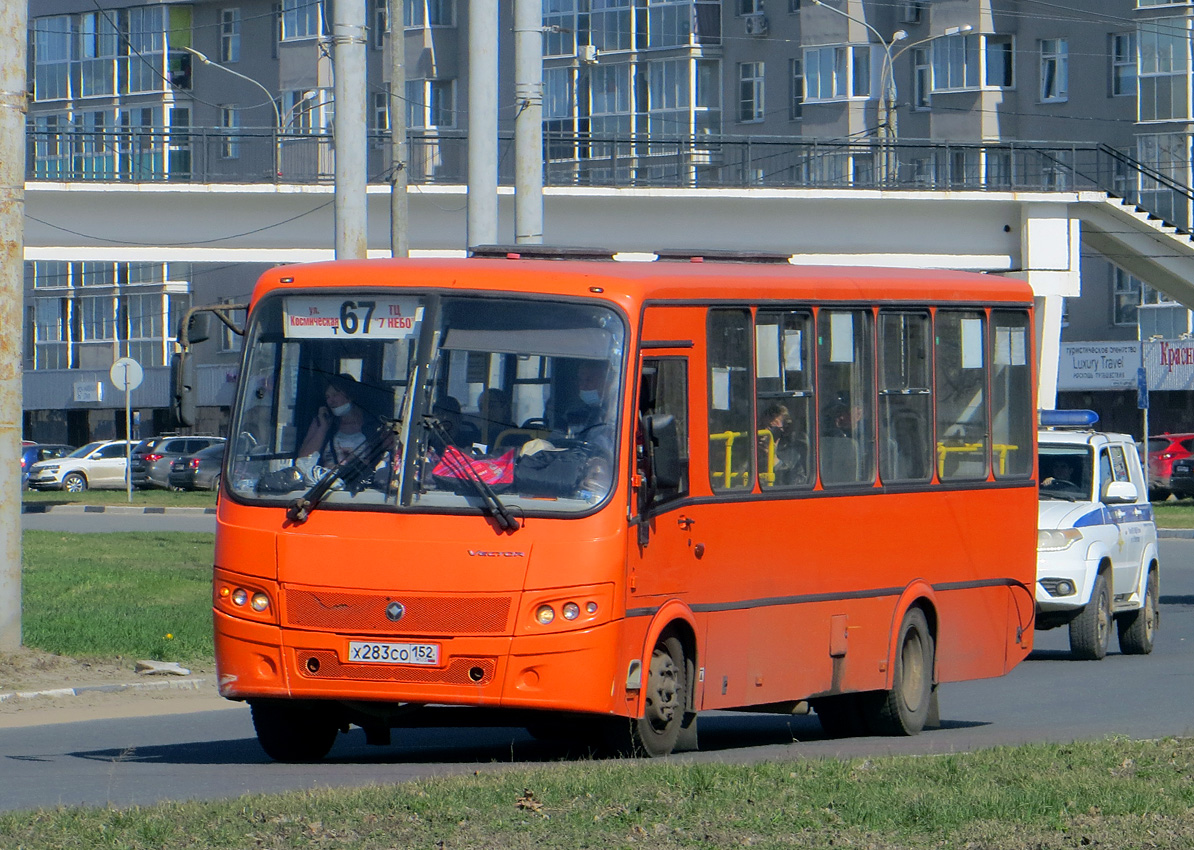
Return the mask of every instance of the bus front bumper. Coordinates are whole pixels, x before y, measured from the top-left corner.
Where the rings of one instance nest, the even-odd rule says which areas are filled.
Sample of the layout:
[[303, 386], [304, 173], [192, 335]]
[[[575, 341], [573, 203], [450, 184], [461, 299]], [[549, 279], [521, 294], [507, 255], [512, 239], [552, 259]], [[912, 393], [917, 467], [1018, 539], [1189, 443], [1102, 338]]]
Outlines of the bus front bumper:
[[220, 694], [233, 700], [270, 697], [477, 706], [610, 713], [626, 705], [615, 671], [620, 620], [581, 630], [539, 636], [463, 637], [418, 641], [439, 645], [439, 665], [432, 666], [347, 662], [349, 636], [288, 629], [234, 618], [217, 611], [214, 615], [217, 672]]

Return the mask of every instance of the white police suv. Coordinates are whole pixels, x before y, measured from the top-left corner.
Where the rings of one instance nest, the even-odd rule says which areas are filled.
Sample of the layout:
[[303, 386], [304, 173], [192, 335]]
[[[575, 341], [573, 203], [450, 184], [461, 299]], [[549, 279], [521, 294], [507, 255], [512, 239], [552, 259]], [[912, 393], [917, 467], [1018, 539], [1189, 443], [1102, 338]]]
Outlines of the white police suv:
[[1137, 447], [1131, 436], [1093, 430], [1098, 417], [1093, 411], [1041, 411], [1038, 438], [1039, 501], [1036, 624], [1037, 630], [1068, 626], [1071, 652], [1077, 658], [1100, 659], [1107, 653], [1113, 620], [1124, 654], [1151, 653], [1159, 620], [1159, 561], [1156, 530]]

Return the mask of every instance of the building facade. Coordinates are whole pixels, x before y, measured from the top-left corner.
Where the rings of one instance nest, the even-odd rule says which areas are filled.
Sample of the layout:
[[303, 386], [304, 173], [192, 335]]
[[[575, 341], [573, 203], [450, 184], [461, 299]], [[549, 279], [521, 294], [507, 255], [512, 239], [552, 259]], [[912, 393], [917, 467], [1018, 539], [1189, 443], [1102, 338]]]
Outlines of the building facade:
[[[549, 182], [585, 185], [757, 185], [919, 188], [1020, 185], [1028, 168], [1015, 143], [1045, 143], [1031, 161], [1033, 186], [1063, 188], [1079, 166], [1073, 145], [1104, 146], [1184, 186], [1191, 186], [1191, 4], [1130, 0], [1034, 2], [1023, 0], [542, 0], [545, 169]], [[330, 0], [40, 0], [30, 4], [28, 164], [30, 179], [52, 181], [331, 182], [334, 63], [329, 44]], [[103, 391], [107, 369], [117, 357], [131, 356], [146, 367], [147, 381], [136, 399], [142, 436], [170, 429], [168, 367], [177, 320], [192, 303], [244, 303], [262, 266], [141, 262], [131, 233], [127, 261], [49, 259], [26, 263], [26, 436], [76, 442], [123, 433], [123, 400]], [[402, 0], [402, 22], [389, 20], [389, 0], [355, 0], [367, 6], [370, 181], [385, 182], [391, 170], [388, 136], [391, 108], [404, 108], [411, 141], [410, 182], [464, 182], [468, 119], [468, 0]], [[1092, 251], [1083, 257], [1082, 296], [1067, 303], [1065, 341], [1135, 341], [1144, 315], [1145, 336], [1188, 334], [1190, 313]], [[223, 430], [239, 363], [239, 338], [223, 332], [198, 349], [204, 392], [199, 432]], [[518, 108], [513, 85], [513, 0], [493, 0], [499, 7], [499, 135], [509, 140]], [[1110, 180], [1130, 181], [1167, 221], [1189, 227], [1190, 207], [1127, 169]], [[1117, 419], [1133, 406], [1122, 387], [1084, 387], [1060, 403], [1089, 403]], [[1194, 425], [1188, 392], [1154, 400], [1154, 424], [1177, 431]], [[406, 80], [398, 93], [388, 78], [395, 32], [404, 51]], [[511, 182], [513, 156], [501, 157], [501, 180]]]

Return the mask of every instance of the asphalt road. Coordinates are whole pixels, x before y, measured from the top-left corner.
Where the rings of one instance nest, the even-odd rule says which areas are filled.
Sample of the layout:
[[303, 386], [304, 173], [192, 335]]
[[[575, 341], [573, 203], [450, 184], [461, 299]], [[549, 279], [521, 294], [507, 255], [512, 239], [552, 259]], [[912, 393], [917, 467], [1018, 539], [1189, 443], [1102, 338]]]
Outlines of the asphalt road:
[[[395, 782], [423, 776], [560, 761], [568, 753], [530, 738], [524, 730], [503, 728], [396, 730], [392, 747], [366, 747], [359, 729], [340, 737], [327, 760], [317, 765], [282, 765], [269, 762], [257, 746], [247, 709], [124, 720], [104, 720], [0, 730], [0, 811], [75, 804], [124, 806], [158, 801], [226, 797], [243, 793]], [[1194, 728], [1194, 540], [1166, 540], [1162, 542], [1161, 629], [1153, 655], [1124, 657], [1115, 649], [1103, 662], [1070, 661], [1065, 630], [1036, 633], [1036, 651], [1006, 678], [942, 686], [940, 700], [943, 727], [912, 738], [824, 739], [815, 718], [715, 713], [701, 718], [701, 752], [674, 757], [687, 760], [743, 761], [957, 751], [1004, 744], [1098, 738], [1116, 734], [1138, 738], [1191, 735]]]

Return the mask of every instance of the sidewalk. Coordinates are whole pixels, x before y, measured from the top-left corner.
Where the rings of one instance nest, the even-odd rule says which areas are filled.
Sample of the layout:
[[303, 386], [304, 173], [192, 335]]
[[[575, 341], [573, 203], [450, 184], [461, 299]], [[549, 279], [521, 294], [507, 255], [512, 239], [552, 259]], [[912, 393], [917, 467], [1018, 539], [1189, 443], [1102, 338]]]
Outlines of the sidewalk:
[[0, 692], [0, 704], [16, 701], [46, 697], [75, 697], [90, 694], [106, 694], [128, 692], [174, 691], [189, 691], [200, 690], [208, 684], [208, 677], [181, 677], [167, 679], [157, 678], [148, 680], [69, 687], [51, 688], [5, 692]]

